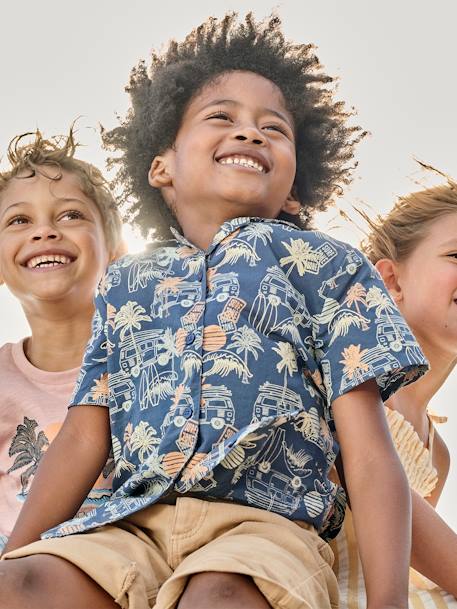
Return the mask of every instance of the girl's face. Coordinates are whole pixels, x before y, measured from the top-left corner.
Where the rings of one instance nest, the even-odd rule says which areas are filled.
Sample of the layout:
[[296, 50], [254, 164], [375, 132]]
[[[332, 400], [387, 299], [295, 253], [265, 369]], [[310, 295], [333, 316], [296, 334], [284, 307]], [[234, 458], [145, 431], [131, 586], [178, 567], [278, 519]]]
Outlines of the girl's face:
[[424, 349], [439, 349], [442, 355], [457, 356], [457, 212], [445, 215], [432, 222], [426, 234], [406, 260], [398, 264], [398, 283], [400, 290], [396, 299], [400, 310]]

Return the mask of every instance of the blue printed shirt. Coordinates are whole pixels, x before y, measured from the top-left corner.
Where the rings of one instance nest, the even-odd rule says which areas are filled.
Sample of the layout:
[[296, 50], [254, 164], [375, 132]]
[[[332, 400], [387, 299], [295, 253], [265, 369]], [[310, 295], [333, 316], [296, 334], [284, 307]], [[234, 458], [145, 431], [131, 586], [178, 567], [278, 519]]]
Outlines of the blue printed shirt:
[[318, 232], [303, 231], [285, 221], [239, 218], [223, 224], [206, 251], [198, 249], [180, 235], [145, 254], [124, 257], [110, 267], [97, 293], [92, 337], [88, 345], [72, 403], [109, 407], [115, 467], [112, 496], [105, 504], [46, 533], [47, 537], [85, 531], [125, 517], [152, 504], [185, 494], [206, 499], [234, 501], [311, 523], [323, 536], [334, 536], [341, 524], [344, 511], [344, 490], [328, 478], [338, 450], [333, 421], [331, 401], [370, 379], [376, 379], [384, 401], [399, 387], [417, 379], [428, 367], [415, 339], [387, 293], [377, 272], [358, 250]]

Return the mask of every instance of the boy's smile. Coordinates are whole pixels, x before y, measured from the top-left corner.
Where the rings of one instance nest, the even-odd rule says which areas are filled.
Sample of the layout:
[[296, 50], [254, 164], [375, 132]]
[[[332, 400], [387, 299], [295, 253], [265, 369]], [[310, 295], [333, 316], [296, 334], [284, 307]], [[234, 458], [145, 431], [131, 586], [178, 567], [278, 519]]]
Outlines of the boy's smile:
[[[0, 277], [21, 301], [26, 310], [30, 310], [41, 301], [62, 301], [66, 298], [79, 299], [81, 306], [91, 306], [93, 292], [107, 262], [107, 254], [101, 216], [95, 205], [82, 191], [77, 176], [62, 170], [62, 177], [55, 181], [38, 173], [34, 177], [14, 178], [2, 193], [0, 200]], [[46, 167], [46, 173], [56, 170]]]
[[218, 76], [216, 80], [206, 85], [187, 107], [173, 147], [154, 159], [149, 177], [152, 185], [161, 188], [164, 196], [188, 238], [198, 245], [203, 227], [211, 226], [213, 235], [222, 222], [241, 216], [277, 217], [281, 212], [298, 213], [300, 204], [291, 197], [296, 168], [294, 127], [292, 118], [286, 107], [281, 91], [268, 79], [252, 72], [234, 71]]

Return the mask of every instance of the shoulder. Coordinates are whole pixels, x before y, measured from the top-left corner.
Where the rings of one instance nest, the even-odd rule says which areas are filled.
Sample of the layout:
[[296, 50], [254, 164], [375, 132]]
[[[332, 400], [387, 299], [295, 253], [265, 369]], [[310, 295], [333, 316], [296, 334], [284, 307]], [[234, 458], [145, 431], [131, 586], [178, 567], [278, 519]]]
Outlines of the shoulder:
[[336, 239], [325, 233], [317, 230], [302, 230], [288, 223], [277, 221], [273, 224], [274, 238], [277, 243], [282, 245], [285, 249], [299, 256], [314, 256], [319, 262], [319, 267], [323, 268], [329, 265], [333, 267], [343, 265], [341, 264], [350, 265], [349, 270], [355, 273], [358, 267], [366, 264], [371, 267], [371, 263], [368, 262], [366, 258], [357, 248], [350, 244]]
[[109, 265], [103, 278], [100, 283], [98, 292], [103, 297], [113, 290], [122, 292], [126, 290], [130, 293], [135, 292], [146, 287], [147, 283], [163, 277], [169, 272], [173, 262], [176, 258], [177, 254], [177, 247], [175, 241], [151, 244], [145, 251], [138, 254], [128, 254], [120, 258]]
[[0, 346], [0, 357], [4, 358], [6, 357], [10, 357], [11, 355], [13, 344], [8, 342]]
[[370, 287], [376, 286], [383, 289], [379, 274], [373, 266], [357, 248], [347, 243], [337, 240], [322, 232], [311, 230], [301, 230], [290, 225], [283, 226], [277, 222], [273, 242], [273, 246], [278, 264], [284, 273], [297, 288], [318, 291], [321, 298], [329, 298], [338, 301], [352, 285], [358, 285], [367, 292]]
[[23, 354], [23, 339], [22, 339], [16, 343], [12, 343], [8, 342], [0, 347], [0, 359], [2, 372], [2, 376], [5, 372], [5, 369], [9, 369], [17, 357], [18, 354]]

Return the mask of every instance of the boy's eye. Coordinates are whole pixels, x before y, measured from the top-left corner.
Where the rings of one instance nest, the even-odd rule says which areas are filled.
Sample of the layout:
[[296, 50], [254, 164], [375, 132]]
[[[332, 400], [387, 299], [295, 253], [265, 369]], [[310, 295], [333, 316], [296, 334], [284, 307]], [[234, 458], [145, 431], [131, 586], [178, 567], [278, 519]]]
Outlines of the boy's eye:
[[7, 226], [25, 224], [29, 222], [28, 218], [24, 216], [16, 216], [12, 218], [7, 222]]
[[80, 211], [76, 210], [70, 210], [65, 212], [61, 215], [60, 219], [66, 219], [71, 220], [80, 219], [84, 218], [84, 216]]
[[230, 118], [228, 114], [224, 112], [220, 111], [219, 111], [215, 113], [214, 113], [209, 116], [208, 115], [208, 119], [213, 119], [228, 120], [226, 121], [230, 120]]
[[287, 129], [281, 125], [275, 124], [270, 124], [265, 126], [264, 125], [263, 129], [268, 130], [275, 131], [284, 135], [287, 137], [290, 137]]

